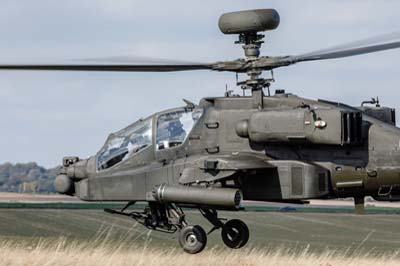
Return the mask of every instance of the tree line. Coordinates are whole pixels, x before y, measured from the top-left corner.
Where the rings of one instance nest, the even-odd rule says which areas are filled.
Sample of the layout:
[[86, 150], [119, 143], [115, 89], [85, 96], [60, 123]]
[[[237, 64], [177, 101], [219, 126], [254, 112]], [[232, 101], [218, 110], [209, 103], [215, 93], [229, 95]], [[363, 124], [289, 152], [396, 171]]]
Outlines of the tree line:
[[55, 193], [53, 182], [60, 168], [58, 167], [47, 169], [38, 165], [34, 161], [29, 163], [18, 163], [14, 164], [8, 163], [0, 164], [0, 192], [34, 193]]

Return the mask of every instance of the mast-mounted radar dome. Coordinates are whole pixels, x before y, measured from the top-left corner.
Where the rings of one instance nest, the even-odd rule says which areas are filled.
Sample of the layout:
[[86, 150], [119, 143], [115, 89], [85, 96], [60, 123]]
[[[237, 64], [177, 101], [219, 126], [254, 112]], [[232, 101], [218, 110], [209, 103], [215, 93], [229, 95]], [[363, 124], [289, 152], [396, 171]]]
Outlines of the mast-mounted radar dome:
[[234, 12], [226, 13], [222, 15], [219, 19], [219, 27], [222, 33], [227, 34], [231, 34], [252, 33], [264, 31], [273, 30], [277, 28], [280, 22], [280, 18], [279, 14], [276, 10], [272, 9], [257, 9], [255, 10], [250, 10]]
[[242, 47], [244, 49], [245, 59], [241, 62], [245, 62], [250, 66], [246, 68], [246, 72], [249, 78], [245, 81], [236, 83], [244, 90], [249, 89], [258, 93], [261, 106], [263, 94], [262, 90], [265, 86], [269, 88], [271, 82], [273, 82], [273, 78], [269, 79], [260, 78], [263, 70], [256, 65], [251, 63], [259, 61], [260, 52], [260, 48], [263, 42], [264, 35], [258, 33], [276, 29], [279, 25], [280, 21], [280, 17], [277, 11], [273, 9], [254, 9], [256, 10], [251, 10], [232, 12], [223, 14], [219, 19], [219, 27], [222, 33], [227, 34], [238, 34], [238, 40], [234, 43], [239, 44], [243, 44]]

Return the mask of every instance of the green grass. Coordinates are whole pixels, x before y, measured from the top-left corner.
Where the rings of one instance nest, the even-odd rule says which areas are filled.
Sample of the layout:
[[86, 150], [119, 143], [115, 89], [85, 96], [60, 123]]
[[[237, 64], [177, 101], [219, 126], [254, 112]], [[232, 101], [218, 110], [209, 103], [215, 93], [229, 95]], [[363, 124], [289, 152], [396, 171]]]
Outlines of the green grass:
[[[299, 212], [249, 211], [247, 212], [220, 212], [220, 216], [229, 219], [235, 218], [243, 220], [248, 224], [251, 236], [248, 246], [259, 249], [278, 250], [282, 248], [300, 252], [305, 249], [318, 253], [334, 250], [340, 251], [350, 255], [356, 252], [377, 253], [398, 251], [400, 246], [400, 221], [397, 215], [376, 214], [358, 215], [350, 213], [311, 213]], [[174, 247], [179, 248], [175, 235], [151, 231], [138, 224], [132, 218], [109, 214], [99, 209], [52, 209], [2, 208], [0, 212], [0, 240], [6, 240], [22, 242], [33, 242], [43, 239], [52, 239], [65, 238], [67, 242], [86, 242], [101, 241], [105, 239], [118, 243], [123, 240], [130, 239], [133, 244], [142, 245], [149, 244], [153, 247], [169, 248]], [[187, 219], [190, 224], [199, 224], [208, 232], [212, 226], [196, 211], [187, 211]], [[209, 236], [208, 248], [226, 250], [220, 238], [220, 231], [218, 230]]]
[[0, 203], [0, 209], [17, 209], [21, 208], [30, 209], [100, 209], [113, 208], [118, 209], [122, 208], [125, 204], [117, 203], [18, 203], [20, 202], [12, 203], [7, 203], [4, 202]]

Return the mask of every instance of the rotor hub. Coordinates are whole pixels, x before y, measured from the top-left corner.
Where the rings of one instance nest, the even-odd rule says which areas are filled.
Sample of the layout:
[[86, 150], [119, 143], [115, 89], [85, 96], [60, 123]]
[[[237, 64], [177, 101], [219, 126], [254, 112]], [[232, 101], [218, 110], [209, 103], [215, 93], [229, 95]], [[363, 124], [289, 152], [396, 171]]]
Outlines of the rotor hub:
[[[261, 32], [276, 29], [281, 21], [278, 12], [273, 9], [258, 9], [256, 10], [251, 10], [227, 13], [222, 15], [219, 20], [219, 29], [225, 34], [238, 34], [238, 40], [234, 43], [239, 44], [243, 44], [242, 47], [244, 50], [245, 60], [250, 63], [255, 62], [260, 58], [260, 49], [265, 35], [259, 34]], [[248, 78], [246, 81], [238, 83], [243, 90], [249, 89], [253, 90], [261, 90], [270, 84], [274, 80], [266, 80], [260, 77], [262, 73], [262, 70], [256, 66], [252, 64], [250, 68], [246, 71]]]
[[[259, 34], [256, 32], [247, 32], [239, 34], [239, 40], [234, 43], [239, 44], [243, 44], [242, 47], [244, 51], [245, 59], [248, 62], [254, 62], [258, 60], [260, 56], [260, 50], [262, 43], [264, 43], [263, 39], [266, 35]], [[246, 72], [248, 79], [242, 82], [238, 82], [237, 85], [240, 85], [243, 90], [251, 90], [252, 92], [256, 90], [261, 90], [266, 87], [270, 87], [270, 83], [274, 81], [273, 79], [265, 79], [260, 77], [262, 74], [262, 70], [254, 66], [249, 68]]]

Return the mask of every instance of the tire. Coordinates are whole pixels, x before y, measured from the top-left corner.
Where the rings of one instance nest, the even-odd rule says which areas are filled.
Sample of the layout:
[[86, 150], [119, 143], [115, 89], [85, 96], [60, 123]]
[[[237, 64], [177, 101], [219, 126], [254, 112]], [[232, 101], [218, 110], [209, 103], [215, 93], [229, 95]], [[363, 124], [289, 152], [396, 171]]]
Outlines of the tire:
[[249, 239], [249, 230], [246, 224], [242, 221], [238, 219], [232, 219], [225, 223], [223, 227], [222, 226], [221, 236], [224, 243], [224, 244], [230, 248], [235, 249], [241, 248], [246, 245]]
[[187, 226], [182, 229], [179, 233], [179, 243], [181, 247], [182, 247], [184, 251], [190, 254], [196, 254], [202, 251], [205, 247], [207, 243], [207, 235], [203, 228], [197, 225], [193, 225], [195, 226]]

